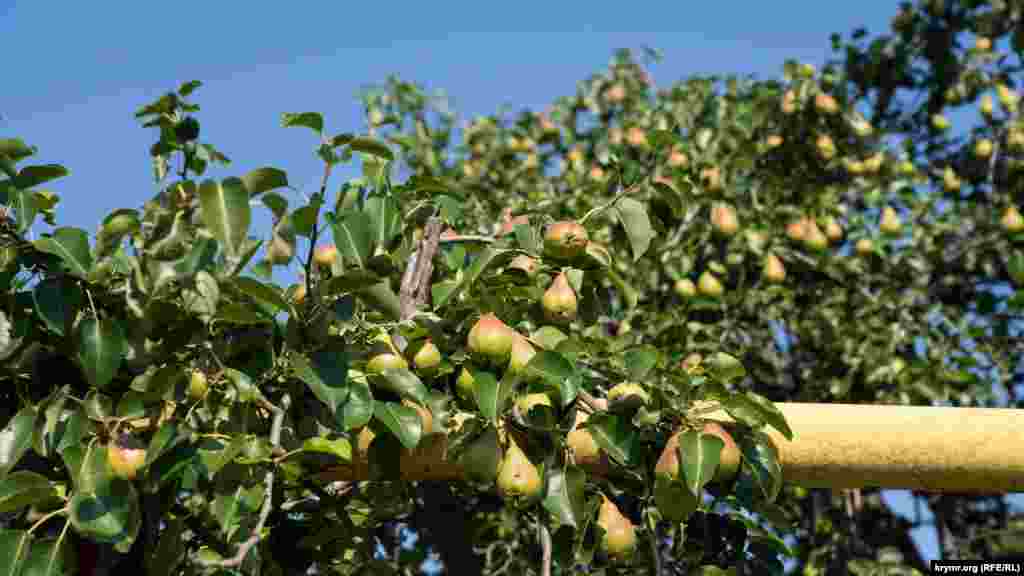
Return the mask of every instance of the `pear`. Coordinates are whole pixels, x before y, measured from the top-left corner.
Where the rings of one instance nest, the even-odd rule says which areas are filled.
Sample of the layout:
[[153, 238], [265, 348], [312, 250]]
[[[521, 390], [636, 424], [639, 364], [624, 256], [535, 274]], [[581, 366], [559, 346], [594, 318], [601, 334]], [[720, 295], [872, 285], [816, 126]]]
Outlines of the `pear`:
[[1024, 219], [1016, 206], [1010, 205], [1005, 211], [1001, 219], [1000, 223], [1004, 231], [1009, 233], [1014, 234], [1024, 231]]
[[856, 242], [855, 246], [855, 250], [858, 255], [865, 256], [869, 255], [874, 252], [874, 247], [873, 243], [870, 239], [866, 238], [861, 238]]
[[602, 494], [602, 503], [598, 513], [597, 525], [604, 529], [604, 535], [601, 542], [602, 549], [611, 557], [617, 559], [628, 558], [635, 551], [636, 545], [635, 527], [631, 521], [621, 513], [615, 504]]
[[322, 245], [317, 247], [314, 252], [314, 261], [317, 265], [328, 268], [334, 263], [337, 257], [337, 250], [334, 244]]
[[722, 296], [724, 292], [724, 287], [715, 275], [709, 271], [704, 271], [699, 278], [697, 286], [700, 293], [711, 298], [717, 298]]
[[188, 391], [190, 398], [197, 401], [203, 399], [206, 395], [209, 389], [207, 376], [201, 370], [195, 369], [191, 371], [189, 387]]
[[373, 374], [378, 374], [382, 372], [386, 369], [401, 368], [408, 369], [408, 363], [402, 355], [395, 348], [390, 336], [383, 334], [377, 338], [374, 344], [375, 353], [366, 364], [366, 372]]
[[497, 483], [499, 494], [504, 498], [523, 503], [531, 501], [540, 496], [542, 487], [541, 476], [539, 470], [528, 458], [512, 437], [507, 435], [508, 444], [499, 468]]
[[810, 249], [816, 251], [821, 251], [828, 247], [828, 239], [821, 230], [814, 219], [807, 219], [804, 226], [804, 230], [805, 234], [803, 240], [804, 244]]
[[521, 254], [517, 256], [508, 264], [507, 269], [520, 271], [528, 277], [532, 277], [538, 272], [539, 264], [537, 260], [528, 256]]
[[[731, 482], [739, 471], [741, 456], [739, 449], [729, 432], [717, 422], [706, 422], [701, 432], [719, 437], [724, 443], [719, 459], [719, 463], [714, 475], [714, 482]], [[665, 476], [674, 480], [680, 479], [679, 440], [684, 430], [673, 435], [667, 442], [655, 466], [655, 474]]]
[[267, 252], [267, 258], [273, 265], [284, 265], [289, 263], [294, 256], [295, 248], [294, 244], [288, 241], [277, 234], [274, 234]]
[[986, 159], [990, 157], [993, 151], [994, 146], [992, 141], [985, 138], [983, 138], [976, 141], [973, 150], [975, 157], [982, 159]]
[[515, 333], [510, 353], [510, 360], [508, 370], [515, 375], [523, 375], [531, 359], [535, 356], [536, 352], [533, 346], [525, 337], [518, 333]]
[[472, 328], [468, 336], [468, 346], [471, 352], [489, 359], [495, 362], [501, 362], [508, 358], [512, 343], [514, 331], [492, 313], [488, 313], [482, 316]]
[[688, 278], [684, 278], [676, 281], [673, 288], [677, 295], [684, 299], [688, 299], [697, 295], [697, 288], [694, 282]]
[[699, 499], [689, 489], [684, 482], [662, 475], [655, 475], [654, 497], [655, 505], [663, 518], [668, 521], [678, 523], [687, 520], [698, 507]]
[[900, 219], [895, 210], [890, 206], [886, 206], [882, 212], [879, 228], [882, 233], [889, 235], [897, 235], [900, 233], [902, 226]]
[[571, 286], [565, 273], [561, 272], [557, 276], [542, 297], [542, 307], [548, 321], [555, 323], [566, 323], [575, 319], [578, 309], [578, 302], [577, 297]]
[[559, 221], [547, 227], [544, 238], [544, 250], [545, 254], [554, 258], [564, 260], [571, 260], [582, 254], [589, 240], [588, 233], [582, 225], [574, 221]]
[[979, 109], [982, 115], [986, 117], [991, 117], [993, 113], [994, 107], [992, 96], [989, 94], [985, 94], [981, 99], [979, 105]]
[[718, 191], [723, 188], [720, 169], [716, 166], [701, 169], [699, 176], [701, 182], [705, 189], [712, 192]]
[[821, 158], [827, 161], [832, 159], [836, 154], [836, 147], [834, 142], [830, 136], [826, 134], [818, 135], [815, 145]]
[[951, 125], [948, 119], [944, 116], [940, 114], [935, 114], [931, 116], [931, 124], [934, 129], [938, 131], [944, 131], [949, 129]]
[[839, 242], [843, 236], [843, 229], [834, 217], [830, 217], [826, 220], [825, 227], [825, 234], [829, 241], [834, 242]]
[[632, 411], [636, 410], [650, 402], [650, 397], [647, 391], [639, 384], [635, 382], [622, 382], [612, 387], [608, 392], [606, 398], [607, 398], [609, 410], [618, 412], [623, 411]]
[[466, 367], [463, 367], [456, 381], [456, 394], [461, 398], [467, 401], [474, 402], [476, 395], [476, 383], [474, 378], [470, 372]]
[[781, 283], [785, 281], [786, 276], [786, 272], [782, 262], [775, 254], [769, 253], [765, 258], [762, 275], [765, 280], [770, 283]]
[[805, 216], [795, 221], [789, 223], [786, 227], [786, 234], [789, 239], [795, 242], [799, 242], [803, 240], [806, 235], [806, 231], [808, 220]]
[[826, 93], [818, 93], [815, 97], [815, 107], [821, 114], [835, 114], [838, 110], [838, 105], [834, 97]]
[[545, 393], [531, 393], [519, 397], [516, 402], [516, 406], [520, 414], [526, 419], [532, 409], [537, 406], [546, 406], [554, 410], [554, 405], [549, 395]]
[[119, 438], [107, 446], [107, 460], [115, 476], [122, 479], [131, 480], [135, 479], [139, 470], [145, 462], [147, 452], [138, 441], [128, 434], [122, 433]]
[[716, 203], [711, 212], [711, 219], [712, 225], [716, 232], [724, 236], [730, 237], [736, 234], [739, 229], [739, 222], [735, 210], [727, 204], [723, 203]]
[[497, 429], [492, 425], [486, 428], [481, 434], [472, 440], [461, 455], [459, 462], [467, 479], [471, 481], [485, 483], [493, 482], [497, 479], [502, 459], [502, 450]]
[[578, 465], [586, 463], [597, 463], [602, 461], [599, 445], [588, 430], [583, 427], [590, 415], [586, 411], [577, 409], [575, 416], [575, 422], [574, 427], [568, 434], [566, 438], [566, 443], [569, 450], [571, 452], [573, 461]]
[[431, 372], [439, 366], [442, 359], [440, 351], [434, 343], [429, 338], [420, 348], [413, 357], [413, 364], [419, 370], [425, 372]]

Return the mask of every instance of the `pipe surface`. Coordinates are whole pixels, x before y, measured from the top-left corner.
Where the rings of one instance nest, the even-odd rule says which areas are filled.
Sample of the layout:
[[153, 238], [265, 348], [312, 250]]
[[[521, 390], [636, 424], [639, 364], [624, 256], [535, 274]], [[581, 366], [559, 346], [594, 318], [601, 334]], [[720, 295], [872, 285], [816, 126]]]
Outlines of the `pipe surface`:
[[[1010, 409], [795, 403], [776, 403], [795, 435], [791, 442], [773, 428], [765, 429], [778, 448], [785, 482], [809, 488], [850, 489], [872, 487], [956, 493], [989, 493], [1024, 492], [1024, 410]], [[415, 451], [402, 451], [399, 480], [460, 480], [462, 475], [461, 467], [447, 456], [447, 438], [442, 434], [430, 434]], [[369, 480], [366, 455], [354, 449], [352, 464], [326, 470], [319, 476], [326, 480]], [[607, 455], [597, 460], [578, 463], [596, 474], [608, 473]], [[704, 419], [728, 422], [732, 420], [723, 410], [707, 414]]]

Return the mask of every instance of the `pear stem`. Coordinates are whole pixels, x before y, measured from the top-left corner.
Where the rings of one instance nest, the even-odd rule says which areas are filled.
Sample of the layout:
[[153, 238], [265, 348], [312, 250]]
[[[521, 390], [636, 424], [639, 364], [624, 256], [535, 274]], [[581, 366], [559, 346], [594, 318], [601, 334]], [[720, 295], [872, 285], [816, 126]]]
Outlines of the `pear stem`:
[[551, 576], [552, 554], [552, 539], [548, 528], [543, 523], [539, 516], [537, 519], [538, 535], [542, 550], [542, 554], [540, 576]]

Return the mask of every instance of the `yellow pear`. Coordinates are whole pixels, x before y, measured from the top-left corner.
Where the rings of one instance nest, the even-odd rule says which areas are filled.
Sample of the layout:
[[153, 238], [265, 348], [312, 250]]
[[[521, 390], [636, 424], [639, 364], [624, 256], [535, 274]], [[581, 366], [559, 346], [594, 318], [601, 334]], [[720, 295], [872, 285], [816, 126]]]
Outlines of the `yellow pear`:
[[1021, 214], [1015, 206], [1011, 205], [1005, 211], [1000, 222], [1003, 229], [1006, 232], [1015, 234], [1024, 231], [1024, 219]]
[[993, 151], [994, 146], [992, 141], [986, 138], [983, 138], [976, 141], [973, 150], [975, 157], [982, 159], [986, 159], [990, 157]]
[[557, 275], [550, 286], [543, 295], [541, 303], [546, 317], [550, 322], [559, 323], [569, 322], [575, 319], [578, 309], [577, 297], [571, 286], [565, 273], [563, 272]]
[[476, 385], [475, 380], [470, 371], [465, 367], [463, 367], [456, 381], [456, 392], [459, 397], [471, 402], [475, 401], [476, 393]]
[[902, 224], [899, 217], [894, 208], [890, 206], [886, 206], [882, 212], [879, 228], [884, 234], [893, 235], [897, 235], [901, 232]]
[[535, 356], [536, 352], [533, 346], [525, 337], [518, 333], [515, 333], [510, 353], [510, 360], [508, 368], [511, 373], [517, 375], [523, 374], [531, 359]]
[[480, 317], [469, 333], [467, 342], [469, 350], [473, 353], [487, 358], [496, 362], [501, 362], [507, 359], [512, 343], [514, 331], [503, 322], [493, 313], [488, 313]]
[[576, 221], [560, 221], [547, 227], [544, 238], [544, 250], [545, 254], [554, 258], [564, 260], [571, 260], [582, 254], [589, 240], [588, 234], [585, 228]]
[[502, 497], [519, 502], [527, 502], [539, 497], [542, 487], [540, 472], [518, 445], [511, 435], [507, 435], [508, 444], [499, 468], [497, 483], [499, 493]]
[[825, 236], [832, 242], [839, 242], [843, 236], [843, 230], [841, 226], [834, 217], [829, 217], [826, 222], [825, 227]]
[[832, 159], [836, 153], [836, 147], [834, 142], [830, 136], [826, 134], [821, 134], [816, 140], [816, 147], [821, 158], [827, 161]]
[[762, 275], [768, 283], [783, 283], [786, 277], [786, 272], [782, 262], [775, 254], [769, 253], [765, 259]]
[[618, 411], [632, 411], [637, 409], [642, 406], [647, 405], [650, 401], [650, 395], [641, 385], [635, 382], [622, 382], [612, 387], [608, 392], [606, 397], [608, 404], [609, 410]]
[[809, 248], [816, 251], [821, 251], [828, 247], [828, 239], [821, 230], [815, 220], [809, 218], [805, 221], [804, 228], [804, 232], [803, 243]]
[[434, 343], [429, 338], [416, 353], [413, 358], [413, 364], [418, 370], [426, 372], [431, 372], [439, 366], [442, 360], [440, 351]]
[[855, 250], [858, 255], [865, 256], [872, 254], [874, 251], [874, 247], [873, 243], [870, 239], [866, 238], [861, 238], [856, 242], [855, 246]]
[[697, 288], [694, 282], [688, 278], [684, 278], [677, 280], [674, 284], [674, 290], [677, 295], [684, 299], [688, 299], [697, 295]]
[[602, 547], [609, 556], [617, 559], [630, 557], [636, 548], [636, 540], [635, 527], [631, 521], [621, 513], [615, 504], [606, 497], [602, 495], [603, 500], [598, 514], [597, 525], [604, 529], [605, 534], [602, 540]]
[[724, 203], [717, 203], [712, 207], [711, 214], [711, 222], [715, 231], [722, 235], [727, 237], [735, 235], [739, 228], [739, 224], [735, 209]]
[[577, 409], [575, 416], [575, 423], [574, 427], [568, 434], [566, 438], [566, 444], [572, 456], [573, 461], [577, 464], [594, 464], [602, 461], [599, 445], [588, 430], [583, 427], [590, 415], [586, 411]]
[[799, 219], [788, 223], [786, 227], [786, 234], [789, 239], [795, 242], [799, 242], [803, 240], [806, 235], [808, 219], [805, 216]]
[[721, 297], [724, 293], [724, 287], [718, 278], [714, 274], [709, 271], [704, 271], [699, 278], [697, 286], [700, 293], [705, 296], [712, 298], [716, 298]]

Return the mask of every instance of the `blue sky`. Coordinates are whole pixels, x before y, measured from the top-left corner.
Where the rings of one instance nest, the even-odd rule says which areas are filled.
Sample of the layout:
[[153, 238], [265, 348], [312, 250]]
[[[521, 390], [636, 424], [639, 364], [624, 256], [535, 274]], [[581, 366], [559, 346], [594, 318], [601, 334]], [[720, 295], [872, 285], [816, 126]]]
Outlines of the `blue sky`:
[[[605, 68], [615, 49], [650, 46], [663, 51], [665, 59], [650, 70], [659, 86], [695, 74], [730, 73], [778, 76], [787, 57], [819, 64], [829, 55], [829, 35], [863, 26], [875, 33], [884, 31], [897, 8], [897, 1], [828, 2], [799, 0], [784, 2], [519, 2], [514, 5], [483, 2], [308, 2], [304, 3], [210, 2], [60, 2], [0, 0], [0, 36], [6, 45], [0, 108], [0, 137], [20, 137], [41, 149], [34, 161], [63, 163], [72, 175], [50, 187], [62, 197], [57, 222], [94, 231], [104, 216], [116, 207], [138, 207], [155, 193], [148, 153], [155, 134], [139, 127], [133, 111], [187, 80], [205, 82], [193, 100], [201, 105], [202, 140], [213, 143], [235, 162], [229, 169], [213, 172], [214, 176], [241, 175], [253, 168], [270, 165], [286, 170], [293, 185], [310, 192], [318, 185], [320, 167], [312, 152], [315, 142], [309, 131], [280, 128], [281, 112], [321, 111], [329, 133], [365, 130], [357, 94], [360, 86], [383, 81], [389, 73], [447, 92], [461, 118], [494, 112], [502, 104], [541, 109], [558, 97], [574, 93], [578, 81]], [[934, 539], [930, 528], [924, 532], [926, 557], [935, 557]], [[900, 510], [910, 510], [905, 497], [895, 499]]]

